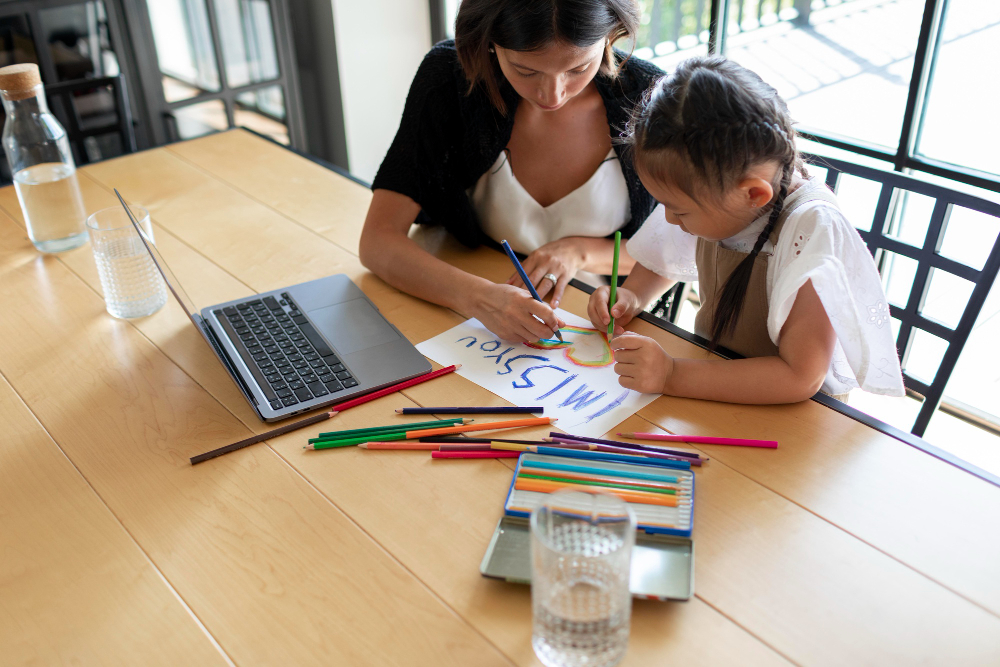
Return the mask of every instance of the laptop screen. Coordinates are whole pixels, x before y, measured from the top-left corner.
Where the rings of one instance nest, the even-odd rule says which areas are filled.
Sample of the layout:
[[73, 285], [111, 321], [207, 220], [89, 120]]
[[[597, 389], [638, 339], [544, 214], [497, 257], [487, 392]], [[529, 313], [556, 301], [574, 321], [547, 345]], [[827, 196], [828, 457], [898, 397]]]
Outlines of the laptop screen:
[[[170, 291], [182, 306], [189, 317], [197, 326], [200, 319], [199, 312], [194, 303], [183, 289], [167, 263], [159, 252], [147, 231], [141, 228], [131, 211], [116, 189], [116, 194], [124, 207], [131, 222], [164, 279]], [[150, 235], [152, 230], [150, 223]]]

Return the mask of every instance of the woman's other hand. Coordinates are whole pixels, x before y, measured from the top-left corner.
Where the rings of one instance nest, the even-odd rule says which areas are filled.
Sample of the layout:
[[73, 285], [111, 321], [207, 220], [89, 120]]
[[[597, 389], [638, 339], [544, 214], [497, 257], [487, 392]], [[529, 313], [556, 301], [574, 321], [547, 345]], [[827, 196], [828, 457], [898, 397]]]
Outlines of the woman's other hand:
[[[553, 309], [558, 307], [566, 287], [575, 274], [586, 265], [587, 257], [584, 240], [574, 237], [567, 237], [543, 245], [527, 256], [522, 266], [542, 300], [549, 296], [549, 303]], [[525, 287], [516, 271], [508, 280], [506, 284], [518, 287]]]

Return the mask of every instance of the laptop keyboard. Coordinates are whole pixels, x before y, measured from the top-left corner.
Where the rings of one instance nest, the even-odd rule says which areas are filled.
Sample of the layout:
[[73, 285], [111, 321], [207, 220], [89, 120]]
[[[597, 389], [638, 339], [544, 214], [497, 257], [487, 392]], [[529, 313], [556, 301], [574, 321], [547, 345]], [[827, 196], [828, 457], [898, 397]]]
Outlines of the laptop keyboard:
[[304, 316], [287, 293], [282, 293], [280, 301], [272, 296], [213, 311], [232, 341], [272, 407], [276, 410], [357, 386], [358, 382], [313, 326]]

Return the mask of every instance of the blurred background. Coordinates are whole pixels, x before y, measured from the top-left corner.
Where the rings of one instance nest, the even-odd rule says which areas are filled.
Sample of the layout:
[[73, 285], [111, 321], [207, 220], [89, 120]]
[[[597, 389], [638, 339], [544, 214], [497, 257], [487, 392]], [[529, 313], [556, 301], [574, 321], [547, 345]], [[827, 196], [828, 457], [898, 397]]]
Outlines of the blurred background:
[[[459, 0], [0, 0], [0, 64], [38, 62], [45, 85], [76, 82], [65, 101], [49, 96], [57, 115], [72, 116], [85, 138], [76, 153], [79, 164], [138, 150], [242, 126], [371, 180], [395, 132], [409, 85], [423, 55], [435, 41], [451, 37]], [[1000, 203], [1000, 134], [995, 123], [1000, 102], [1000, 2], [993, 0], [641, 0], [642, 26], [633, 53], [666, 69], [692, 55], [721, 52], [760, 74], [786, 99], [802, 135], [803, 151], [897, 172]], [[1000, 290], [994, 284], [947, 384], [944, 398], [923, 435], [929, 442], [993, 472], [1000, 471]], [[967, 266], [982, 267], [1000, 232], [997, 218], [955, 209], [937, 241], [937, 251]], [[920, 308], [921, 316], [954, 328], [972, 294], [971, 281], [932, 269]], [[893, 198], [888, 234], [907, 245], [924, 244], [934, 200], [911, 193]], [[937, 374], [947, 343], [928, 331], [915, 329], [903, 353], [907, 373], [929, 381]], [[904, 399], [884, 399], [853, 391], [851, 405], [909, 432], [923, 397], [915, 393]], [[849, 217], [861, 230], [870, 227], [879, 197], [878, 184], [844, 175], [836, 189]], [[891, 304], [904, 308], [919, 270], [915, 259], [881, 250], [877, 258]], [[697, 307], [696, 290], [689, 290], [674, 317], [679, 325], [691, 329]], [[126, 121], [133, 138], [109, 129]], [[0, 163], [0, 178], [11, 181], [8, 167]]]

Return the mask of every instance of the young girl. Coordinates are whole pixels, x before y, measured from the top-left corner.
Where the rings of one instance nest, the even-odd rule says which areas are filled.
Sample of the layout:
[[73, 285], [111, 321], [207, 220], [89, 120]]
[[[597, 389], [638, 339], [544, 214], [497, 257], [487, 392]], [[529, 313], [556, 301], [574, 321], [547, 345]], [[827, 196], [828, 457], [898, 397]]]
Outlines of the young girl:
[[[783, 403], [804, 400], [819, 390], [842, 399], [855, 387], [879, 394], [903, 396], [903, 386], [885, 298], [877, 270], [861, 238], [840, 211], [836, 199], [820, 179], [809, 178], [794, 143], [795, 135], [786, 105], [757, 75], [719, 56], [687, 60], [655, 86], [637, 110], [628, 137], [641, 181], [663, 208], [663, 217], [654, 214], [628, 242], [628, 252], [638, 262], [612, 306], [617, 332], [675, 281], [698, 281], [702, 305], [695, 322], [696, 333], [747, 358], [738, 360], [672, 358], [653, 339], [633, 334], [618, 335], [612, 342], [621, 386], [641, 391], [740, 403]], [[595, 325], [606, 328], [609, 320], [607, 287], [594, 292], [587, 311]]]

